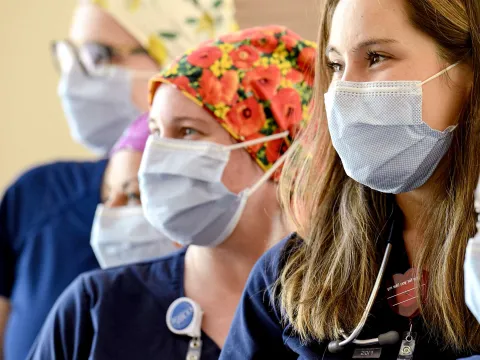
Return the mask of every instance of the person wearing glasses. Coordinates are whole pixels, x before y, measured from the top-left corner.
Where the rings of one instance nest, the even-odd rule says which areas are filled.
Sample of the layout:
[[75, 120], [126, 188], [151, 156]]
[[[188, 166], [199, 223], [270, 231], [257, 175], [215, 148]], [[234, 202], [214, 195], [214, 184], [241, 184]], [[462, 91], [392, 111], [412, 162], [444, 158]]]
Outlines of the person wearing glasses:
[[299, 127], [309, 117], [309, 103], [313, 93], [313, 67], [315, 56], [315, 45], [282, 26], [265, 26], [232, 33], [201, 45], [180, 57], [151, 81], [150, 90], [150, 135], [143, 155], [139, 173], [139, 182], [145, 216], [150, 224], [165, 236], [184, 246], [180, 251], [154, 261], [81, 274], [61, 296], [48, 317], [27, 359], [43, 360], [58, 359], [124, 359], [213, 360], [219, 357], [237, 304], [252, 266], [262, 253], [289, 230], [276, 196], [278, 174], [286, 155], [295, 145], [292, 141]]
[[[144, 98], [147, 90], [148, 77], [184, 51], [200, 42], [219, 34], [228, 32], [234, 25], [231, 1], [182, 1], [182, 5], [168, 1], [142, 2], [126, 2], [122, 0], [110, 0], [101, 2], [80, 1], [76, 10], [68, 40], [55, 42], [52, 47], [54, 58], [61, 74], [59, 93], [73, 138], [98, 154], [103, 156], [109, 153], [113, 145], [132, 121], [148, 108]], [[123, 201], [137, 196], [136, 190], [124, 185], [125, 178], [119, 172], [138, 165], [139, 157], [131, 156], [119, 161], [118, 156], [114, 159], [85, 162], [55, 162], [37, 167], [26, 172], [7, 189], [0, 204], [0, 360], [24, 360], [52, 305], [69, 283], [82, 272], [98, 268], [99, 264], [90, 245], [92, 224], [98, 203], [111, 202], [119, 196]]]

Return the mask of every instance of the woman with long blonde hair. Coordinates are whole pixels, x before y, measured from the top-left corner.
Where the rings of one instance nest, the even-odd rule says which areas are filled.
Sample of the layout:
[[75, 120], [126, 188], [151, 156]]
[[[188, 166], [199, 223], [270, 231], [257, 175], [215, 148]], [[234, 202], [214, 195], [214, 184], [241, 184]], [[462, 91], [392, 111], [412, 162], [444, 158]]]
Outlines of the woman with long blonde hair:
[[455, 359], [475, 354], [480, 348], [480, 325], [465, 306], [463, 272], [466, 243], [475, 233], [473, 195], [479, 171], [480, 79], [480, 2], [476, 0], [324, 0], [317, 65], [316, 111], [295, 153], [290, 157], [281, 183], [282, 199], [297, 225], [297, 232], [263, 256], [252, 272], [222, 354], [224, 359], [342, 359], [353, 358], [410, 359]]

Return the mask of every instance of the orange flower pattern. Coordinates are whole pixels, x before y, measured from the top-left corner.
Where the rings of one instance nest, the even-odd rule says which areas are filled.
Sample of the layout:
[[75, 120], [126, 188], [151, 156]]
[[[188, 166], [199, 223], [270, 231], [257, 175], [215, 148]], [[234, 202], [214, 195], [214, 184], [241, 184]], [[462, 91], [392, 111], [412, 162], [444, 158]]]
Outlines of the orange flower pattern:
[[150, 103], [159, 85], [163, 83], [173, 84], [181, 91], [201, 105], [239, 142], [265, 137], [270, 135], [290, 131], [288, 138], [251, 146], [246, 149], [265, 171], [287, 150], [302, 122], [307, 121], [309, 105], [312, 97], [313, 72], [316, 49], [315, 45], [282, 26], [264, 26], [225, 35], [216, 40], [207, 42], [180, 57], [166, 69], [152, 79], [150, 85]]

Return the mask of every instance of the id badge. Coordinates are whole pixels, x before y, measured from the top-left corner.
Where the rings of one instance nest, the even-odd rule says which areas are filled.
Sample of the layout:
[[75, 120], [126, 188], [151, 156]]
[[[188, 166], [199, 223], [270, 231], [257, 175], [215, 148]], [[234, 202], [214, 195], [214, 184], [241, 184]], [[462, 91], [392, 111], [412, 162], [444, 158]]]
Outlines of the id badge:
[[381, 355], [382, 349], [383, 348], [356, 348], [353, 354], [352, 359], [379, 359]]
[[413, 359], [413, 356], [415, 348], [415, 342], [417, 334], [412, 332], [405, 332], [403, 335], [401, 344], [397, 360], [409, 360]]

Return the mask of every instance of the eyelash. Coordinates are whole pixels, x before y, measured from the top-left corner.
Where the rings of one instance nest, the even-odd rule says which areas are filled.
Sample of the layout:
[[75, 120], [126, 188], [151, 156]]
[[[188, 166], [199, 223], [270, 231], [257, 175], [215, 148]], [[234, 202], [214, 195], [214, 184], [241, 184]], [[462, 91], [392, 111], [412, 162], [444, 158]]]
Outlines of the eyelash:
[[343, 70], [343, 68], [342, 64], [336, 62], [330, 61], [327, 62], [327, 67], [334, 73], [339, 72]]
[[[383, 55], [382, 55], [372, 50], [368, 50], [367, 52], [367, 56], [364, 58], [370, 62], [370, 66], [377, 64], [386, 60], [390, 57]], [[374, 59], [379, 59], [379, 61], [375, 62], [374, 63]]]
[[[385, 56], [387, 55], [382, 55], [372, 50], [368, 50], [365, 59], [369, 61], [370, 63], [369, 65], [370, 67], [389, 59], [391, 57]], [[343, 70], [343, 65], [337, 62], [333, 61], [327, 61], [327, 66], [333, 73], [340, 72]], [[376, 63], [375, 59], [377, 59]]]
[[[193, 128], [189, 127], [185, 127], [181, 129], [181, 132], [182, 136], [190, 136], [195, 135], [200, 133], [199, 131]], [[193, 134], [187, 134], [187, 131], [190, 131], [188, 130], [193, 131]]]

